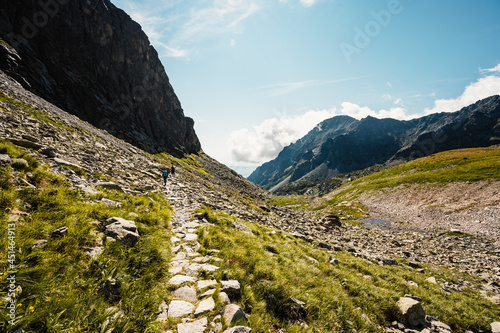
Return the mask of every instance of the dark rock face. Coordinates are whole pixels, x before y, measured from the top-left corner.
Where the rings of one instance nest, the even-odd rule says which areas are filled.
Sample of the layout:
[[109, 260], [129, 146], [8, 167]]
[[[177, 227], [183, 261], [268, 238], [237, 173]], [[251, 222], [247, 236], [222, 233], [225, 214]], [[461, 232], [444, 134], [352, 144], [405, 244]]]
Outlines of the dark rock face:
[[492, 96], [456, 112], [435, 114], [409, 121], [402, 121], [391, 119], [378, 119], [369, 117], [359, 120], [345, 116], [340, 116], [325, 120], [303, 138], [283, 149], [277, 158], [260, 166], [250, 175], [248, 179], [268, 189], [274, 191], [294, 182], [310, 183], [319, 182], [343, 174], [390, 162], [404, 162], [442, 151], [461, 148], [484, 147], [500, 143], [500, 96]]
[[155, 50], [139, 25], [124, 12], [116, 7], [108, 0], [0, 0], [0, 36], [5, 42], [0, 42], [0, 70], [15, 79], [27, 89], [73, 114], [151, 153], [166, 151], [177, 156], [200, 151], [201, 147], [193, 127], [193, 120], [184, 116], [181, 106]]

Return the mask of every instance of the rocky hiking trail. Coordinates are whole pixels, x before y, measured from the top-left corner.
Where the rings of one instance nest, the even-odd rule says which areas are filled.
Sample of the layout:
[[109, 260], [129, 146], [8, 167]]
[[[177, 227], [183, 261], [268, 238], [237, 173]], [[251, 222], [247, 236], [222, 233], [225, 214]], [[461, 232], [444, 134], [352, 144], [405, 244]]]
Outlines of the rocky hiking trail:
[[[220, 268], [210, 263], [216, 263], [221, 260], [215, 256], [218, 250], [209, 250], [207, 255], [203, 256], [197, 251], [200, 247], [196, 232], [201, 225], [209, 223], [203, 217], [193, 218], [191, 213], [200, 205], [191, 201], [184, 190], [185, 186], [172, 175], [167, 183], [164, 193], [175, 209], [170, 225], [175, 235], [171, 237], [173, 257], [169, 271], [173, 276], [167, 283], [174, 288], [171, 294], [174, 299], [169, 302], [163, 302], [160, 306], [158, 320], [166, 323], [170, 318], [183, 320], [177, 326], [177, 333], [188, 333], [221, 332], [223, 327], [222, 318], [227, 325], [244, 322], [247, 320], [243, 310], [237, 305], [230, 302], [241, 298], [240, 285], [237, 280], [219, 281], [215, 280], [211, 274]], [[224, 333], [245, 333], [252, 332], [250, 328], [243, 326], [236, 326], [226, 329]], [[215, 296], [224, 306], [221, 315], [211, 315], [215, 309], [216, 305]], [[201, 271], [209, 274], [202, 274], [211, 278], [200, 278]], [[218, 288], [219, 292], [215, 295]], [[171, 333], [174, 331], [165, 331]]]

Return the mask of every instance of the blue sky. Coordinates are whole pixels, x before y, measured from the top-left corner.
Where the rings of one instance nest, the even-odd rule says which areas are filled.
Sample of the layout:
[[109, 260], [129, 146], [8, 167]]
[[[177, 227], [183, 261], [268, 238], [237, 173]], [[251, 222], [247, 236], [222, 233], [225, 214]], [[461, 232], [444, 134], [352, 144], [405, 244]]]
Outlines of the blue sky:
[[275, 157], [283, 147], [303, 136], [320, 121], [343, 113], [360, 119], [368, 115], [406, 119], [436, 112], [457, 110], [482, 98], [500, 93], [500, 1], [496, 0], [370, 0], [110, 0], [124, 10], [143, 27], [157, 51], [186, 114], [195, 120], [195, 129], [206, 153], [246, 176], [257, 166]]

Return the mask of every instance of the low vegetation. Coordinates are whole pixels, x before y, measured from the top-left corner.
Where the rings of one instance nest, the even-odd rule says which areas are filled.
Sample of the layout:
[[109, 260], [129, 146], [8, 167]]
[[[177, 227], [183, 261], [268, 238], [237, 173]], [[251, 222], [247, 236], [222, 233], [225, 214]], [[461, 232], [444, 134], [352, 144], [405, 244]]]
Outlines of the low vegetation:
[[[51, 173], [22, 150], [6, 142], [0, 142], [0, 153], [7, 154], [12, 158], [24, 159], [29, 163], [27, 168], [17, 169], [10, 166], [0, 166], [0, 253], [0, 294], [2, 298], [2, 306], [5, 310], [10, 282], [9, 277], [15, 276], [16, 322], [9, 329], [23, 328], [25, 332], [158, 332], [156, 319], [158, 307], [166, 293], [165, 283], [170, 255], [170, 231], [167, 225], [173, 211], [162, 195], [132, 196], [119, 191], [104, 190], [95, 195], [86, 195], [69, 187], [64, 178]], [[135, 221], [142, 239], [131, 249], [120, 242], [106, 242], [99, 228], [99, 223], [112, 216], [121, 217]], [[6, 311], [1, 311], [0, 331], [6, 331], [9, 318]], [[15, 242], [15, 259], [6, 256], [10, 240]], [[101, 201], [102, 197], [120, 202], [120, 207], [104, 205]], [[52, 232], [61, 227], [69, 228], [63, 237], [56, 237]], [[90, 250], [103, 245], [104, 253], [91, 257]], [[24, 180], [36, 185], [36, 189], [25, 185]]]
[[298, 195], [293, 195], [295, 196], [275, 196], [271, 197], [268, 201], [268, 204], [295, 209], [304, 209], [308, 207], [309, 206], [309, 202], [303, 197]]
[[[476, 290], [468, 289], [462, 292], [444, 293], [438, 285], [425, 280], [432, 276], [441, 281], [467, 280], [474, 286], [477, 282], [469, 276], [447, 269], [427, 265], [424, 274], [404, 265], [392, 266], [383, 266], [353, 256], [346, 252], [331, 253], [319, 249], [284, 232], [242, 221], [220, 212], [204, 208], [199, 211], [213, 224], [197, 231], [202, 248], [201, 252], [216, 249], [220, 250], [221, 269], [216, 275], [216, 279], [235, 279], [241, 282], [243, 295], [240, 304], [249, 314], [250, 326], [257, 332], [267, 332], [282, 329], [286, 332], [327, 332], [355, 330], [359, 332], [381, 332], [382, 327], [395, 320], [401, 320], [396, 304], [399, 298], [409, 293], [421, 298], [426, 313], [448, 324], [456, 331], [467, 329], [474, 331], [488, 330], [492, 318], [499, 318], [500, 308], [491, 306]], [[250, 228], [251, 233], [234, 230], [233, 222], [243, 223]], [[290, 301], [290, 296], [304, 303], [303, 307]], [[335, 257], [339, 261], [338, 265], [330, 263]], [[403, 265], [405, 260], [398, 259]]]
[[500, 148], [473, 148], [471, 149], [462, 149], [442, 152], [422, 158], [385, 170], [370, 175], [353, 181], [334, 191], [334, 195], [328, 195], [332, 200], [330, 203], [340, 202], [346, 200], [354, 200], [361, 194], [370, 191], [374, 191], [415, 184], [436, 183], [471, 182], [486, 180], [496, 180], [500, 179]]
[[161, 153], [154, 155], [158, 158], [158, 162], [163, 163], [167, 162], [168, 166], [176, 163], [181, 166], [184, 170], [195, 171], [202, 174], [213, 178], [203, 165], [198, 159], [195, 154], [190, 154], [182, 158], [178, 158], [171, 155], [167, 153]]

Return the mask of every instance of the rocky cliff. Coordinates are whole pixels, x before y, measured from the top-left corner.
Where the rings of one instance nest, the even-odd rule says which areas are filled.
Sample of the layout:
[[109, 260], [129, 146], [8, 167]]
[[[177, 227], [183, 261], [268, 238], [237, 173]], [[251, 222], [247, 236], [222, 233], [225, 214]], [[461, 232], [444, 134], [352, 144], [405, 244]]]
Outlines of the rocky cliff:
[[151, 153], [166, 151], [177, 156], [200, 151], [201, 147], [193, 127], [193, 120], [184, 116], [182, 108], [155, 50], [140, 26], [108, 0], [49, 0], [45, 1], [25, 0], [0, 0], [0, 70], [15, 79], [27, 89], [69, 112]]
[[250, 175], [249, 180], [274, 191], [297, 181], [315, 183], [334, 177], [339, 174], [347, 173], [390, 162], [399, 163], [450, 149], [491, 146], [500, 142], [500, 96], [492, 96], [453, 113], [439, 113], [408, 121], [401, 121], [393, 119], [378, 119], [369, 117], [359, 120], [345, 116], [338, 116], [324, 121], [304, 137], [284, 149], [277, 158], [260, 166]]

